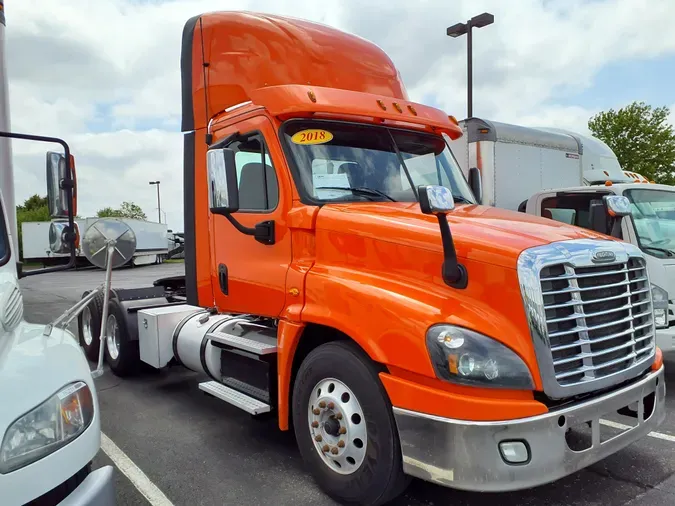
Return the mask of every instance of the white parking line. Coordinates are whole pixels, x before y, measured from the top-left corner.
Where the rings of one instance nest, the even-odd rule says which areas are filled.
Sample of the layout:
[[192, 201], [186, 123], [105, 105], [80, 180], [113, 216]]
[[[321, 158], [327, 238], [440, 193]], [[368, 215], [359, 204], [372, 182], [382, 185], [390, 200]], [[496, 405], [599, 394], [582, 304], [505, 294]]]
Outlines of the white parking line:
[[101, 448], [117, 467], [132, 483], [135, 487], [148, 501], [153, 506], [173, 506], [173, 504], [163, 493], [131, 459], [109, 438], [103, 433], [101, 433]]
[[[600, 423], [606, 426], [614, 428], [621, 430], [627, 430], [634, 427], [627, 425], [607, 420], [601, 419]], [[675, 436], [657, 432], [649, 432], [648, 436], [672, 442], [675, 442]]]

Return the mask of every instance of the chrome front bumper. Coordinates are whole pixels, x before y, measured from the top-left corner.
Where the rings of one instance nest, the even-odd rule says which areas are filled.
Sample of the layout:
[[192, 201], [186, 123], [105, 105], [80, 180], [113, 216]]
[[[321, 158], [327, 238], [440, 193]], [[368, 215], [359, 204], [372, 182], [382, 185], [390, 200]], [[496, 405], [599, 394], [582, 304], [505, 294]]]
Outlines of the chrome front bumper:
[[116, 506], [114, 472], [112, 466], [105, 466], [91, 472], [75, 490], [58, 505], [60, 506]]
[[[616, 391], [569, 407], [531, 418], [490, 422], [476, 422], [443, 418], [394, 407], [394, 412], [402, 448], [404, 470], [407, 474], [452, 488], [489, 492], [520, 490], [552, 482], [588, 466], [616, 452], [644, 436], [661, 424], [665, 416], [665, 390], [664, 368], [650, 373], [635, 383]], [[627, 406], [637, 406], [638, 416], [632, 428], [602, 443], [599, 420]], [[565, 436], [568, 429], [588, 421], [593, 422], [591, 447], [579, 452], [569, 449]], [[508, 464], [499, 449], [500, 442], [522, 441], [529, 450], [529, 460], [521, 464]], [[653, 410], [649, 414], [645, 398], [653, 394]]]

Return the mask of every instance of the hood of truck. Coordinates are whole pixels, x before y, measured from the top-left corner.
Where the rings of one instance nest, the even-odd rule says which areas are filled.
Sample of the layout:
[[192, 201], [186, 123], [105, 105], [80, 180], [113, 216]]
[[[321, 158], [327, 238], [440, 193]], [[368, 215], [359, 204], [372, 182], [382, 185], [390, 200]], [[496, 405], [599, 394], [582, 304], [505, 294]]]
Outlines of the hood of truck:
[[[608, 237], [591, 231], [552, 220], [487, 206], [471, 205], [459, 205], [447, 216], [458, 257], [506, 267], [515, 268], [518, 256], [525, 249], [553, 242], [574, 239], [608, 239]], [[317, 230], [321, 230], [352, 234], [392, 243], [434, 251], [442, 251], [440, 228], [436, 217], [422, 214], [417, 203], [357, 203], [324, 205], [319, 213], [316, 224]]]
[[[28, 323], [21, 317], [7, 318], [7, 305], [0, 308], [0, 395], [3, 407], [0, 411], [0, 443], [11, 424], [20, 417], [37, 407], [65, 386], [76, 381], [84, 381], [92, 391], [95, 412], [94, 420], [87, 430], [72, 442], [48, 456], [6, 475], [0, 475], [0, 490], [7, 494], [11, 503], [23, 504], [42, 494], [71, 477], [94, 457], [100, 447], [100, 426], [98, 400], [88, 364], [72, 333], [54, 328], [50, 336], [42, 335], [46, 326]], [[0, 301], [9, 301], [8, 292], [13, 292], [12, 304], [23, 304], [15, 275], [3, 269], [0, 273]]]

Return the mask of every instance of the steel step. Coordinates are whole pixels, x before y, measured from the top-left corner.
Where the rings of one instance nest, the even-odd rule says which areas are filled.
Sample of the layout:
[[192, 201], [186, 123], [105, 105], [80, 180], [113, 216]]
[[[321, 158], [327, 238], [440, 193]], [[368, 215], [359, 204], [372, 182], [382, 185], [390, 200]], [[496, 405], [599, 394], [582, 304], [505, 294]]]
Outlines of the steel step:
[[215, 331], [207, 334], [207, 338], [214, 341], [228, 346], [259, 355], [265, 355], [277, 352], [277, 342], [275, 338], [270, 337], [255, 333], [251, 333], [249, 336], [245, 337], [236, 336], [225, 332]]
[[253, 415], [256, 415], [270, 412], [271, 408], [270, 405], [256, 399], [238, 391], [214, 381], [199, 383], [199, 389], [233, 405]]

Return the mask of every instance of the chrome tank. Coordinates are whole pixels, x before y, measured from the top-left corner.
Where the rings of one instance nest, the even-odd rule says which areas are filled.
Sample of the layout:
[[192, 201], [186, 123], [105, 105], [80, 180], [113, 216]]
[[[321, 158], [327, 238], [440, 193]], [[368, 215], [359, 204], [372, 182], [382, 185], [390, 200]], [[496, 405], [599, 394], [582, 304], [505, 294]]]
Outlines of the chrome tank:
[[236, 317], [232, 315], [222, 314], [210, 315], [205, 309], [189, 315], [180, 322], [174, 331], [173, 340], [174, 357], [184, 366], [196, 372], [203, 372], [216, 381], [220, 382], [220, 349], [213, 346], [211, 340], [206, 335], [221, 328]]

